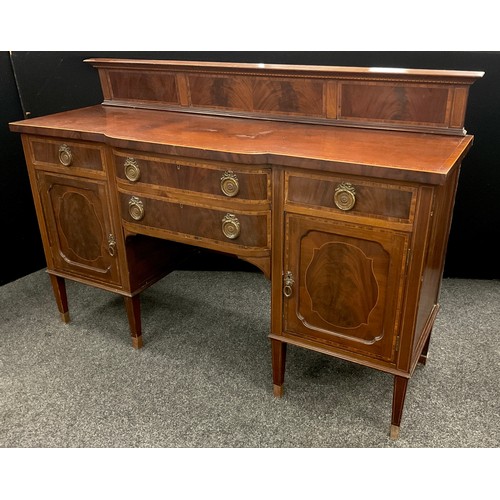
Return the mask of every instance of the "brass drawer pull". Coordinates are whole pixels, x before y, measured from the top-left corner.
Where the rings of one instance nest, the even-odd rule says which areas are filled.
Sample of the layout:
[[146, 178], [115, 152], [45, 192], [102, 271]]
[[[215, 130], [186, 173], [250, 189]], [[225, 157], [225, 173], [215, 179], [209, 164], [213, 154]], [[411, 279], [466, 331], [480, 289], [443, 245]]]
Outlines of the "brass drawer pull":
[[229, 197], [233, 197], [237, 195], [239, 191], [239, 183], [238, 179], [236, 175], [233, 171], [227, 171], [222, 175], [220, 184], [222, 193]]
[[124, 163], [124, 169], [125, 177], [131, 182], [136, 182], [139, 180], [141, 172], [137, 161], [133, 157], [128, 157]]
[[65, 144], [62, 144], [59, 148], [58, 154], [59, 160], [60, 163], [64, 166], [69, 166], [72, 164], [73, 158], [72, 152], [69, 146]]
[[222, 231], [224, 235], [229, 239], [236, 239], [240, 234], [240, 223], [237, 217], [233, 214], [227, 213], [222, 220]]
[[295, 282], [292, 273], [289, 271], [287, 271], [284, 277], [284, 282], [283, 293], [286, 298], [288, 298], [292, 296], [293, 290], [292, 288]]
[[129, 213], [130, 215], [134, 220], [138, 221], [142, 220], [145, 214], [145, 211], [143, 203], [140, 199], [134, 196], [129, 200]]
[[351, 210], [354, 206], [356, 202], [356, 192], [354, 186], [351, 184], [346, 182], [338, 185], [335, 190], [334, 198], [334, 202], [337, 207], [338, 208], [345, 211]]

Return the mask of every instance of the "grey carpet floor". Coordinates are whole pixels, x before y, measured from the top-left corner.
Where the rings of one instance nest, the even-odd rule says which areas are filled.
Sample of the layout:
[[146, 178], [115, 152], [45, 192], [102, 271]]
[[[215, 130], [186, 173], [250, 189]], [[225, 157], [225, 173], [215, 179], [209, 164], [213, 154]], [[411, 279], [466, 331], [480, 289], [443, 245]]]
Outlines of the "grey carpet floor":
[[270, 284], [259, 273], [176, 271], [142, 294], [144, 349], [132, 350], [122, 299], [116, 295], [68, 281], [71, 323], [64, 325], [59, 320], [47, 274], [42, 270], [0, 288], [0, 446], [6, 448], [63, 447], [113, 448], [118, 447], [167, 448], [270, 448], [331, 448], [498, 447], [500, 443], [500, 281], [444, 279], [440, 301], [442, 308], [435, 326], [427, 366], [418, 367], [408, 387], [400, 439], [394, 442], [388, 436], [391, 408], [392, 376], [289, 345], [284, 396], [280, 401], [272, 396], [269, 332]]

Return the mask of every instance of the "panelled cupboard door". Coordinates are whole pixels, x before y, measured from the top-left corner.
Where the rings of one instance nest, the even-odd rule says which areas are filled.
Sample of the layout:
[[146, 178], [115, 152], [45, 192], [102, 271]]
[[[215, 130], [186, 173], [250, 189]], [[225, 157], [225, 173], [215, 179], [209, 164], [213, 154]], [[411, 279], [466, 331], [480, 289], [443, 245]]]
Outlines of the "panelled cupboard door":
[[284, 325], [285, 333], [301, 336], [325, 346], [331, 346], [393, 363], [395, 359], [399, 318], [402, 300], [408, 242], [408, 234], [376, 228], [289, 214], [286, 218], [286, 237], [284, 283]]
[[115, 233], [112, 228], [110, 212], [107, 202], [108, 197], [105, 182], [71, 177], [59, 174], [55, 175], [45, 172], [38, 172], [37, 177], [49, 239], [56, 271], [73, 274], [83, 278], [108, 284], [120, 284]]

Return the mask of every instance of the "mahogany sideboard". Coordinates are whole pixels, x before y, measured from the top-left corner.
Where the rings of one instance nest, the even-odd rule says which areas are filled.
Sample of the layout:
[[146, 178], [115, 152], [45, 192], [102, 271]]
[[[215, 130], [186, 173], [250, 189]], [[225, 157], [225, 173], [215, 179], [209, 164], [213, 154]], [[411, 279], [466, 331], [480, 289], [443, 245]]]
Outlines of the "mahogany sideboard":
[[438, 299], [460, 165], [474, 139], [463, 130], [469, 87], [483, 72], [105, 59], [86, 60], [98, 69], [104, 98], [103, 104], [12, 123], [10, 129], [21, 134], [51, 283], [62, 319], [69, 322], [65, 278], [116, 292], [124, 297], [134, 348], [142, 347], [140, 292], [173, 269], [189, 248], [202, 247], [232, 254], [257, 266], [271, 282], [271, 342], [274, 395], [282, 396], [287, 343], [381, 370], [395, 376], [390, 437], [398, 437], [408, 380], [418, 364], [426, 362], [432, 328], [439, 308]]

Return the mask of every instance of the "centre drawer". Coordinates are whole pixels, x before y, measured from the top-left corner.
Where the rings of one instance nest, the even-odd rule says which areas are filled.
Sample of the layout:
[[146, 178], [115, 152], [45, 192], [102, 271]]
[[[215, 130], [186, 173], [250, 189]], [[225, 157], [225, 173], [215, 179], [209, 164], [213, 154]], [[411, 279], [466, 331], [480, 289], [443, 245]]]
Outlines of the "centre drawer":
[[336, 216], [351, 216], [375, 218], [404, 223], [413, 223], [418, 188], [410, 185], [388, 183], [362, 179], [354, 176], [336, 175], [302, 175], [301, 173], [287, 172], [285, 178], [286, 200], [287, 207], [292, 210], [294, 206], [308, 210], [321, 210], [323, 216], [329, 213]]
[[258, 167], [254, 168], [241, 166], [236, 164], [199, 161], [180, 157], [160, 156], [147, 155], [133, 151], [113, 150], [114, 162], [117, 176], [120, 181], [139, 189], [143, 188], [157, 190], [176, 190], [204, 195], [214, 198], [239, 200], [257, 204], [266, 203], [270, 200], [270, 173], [269, 169]]
[[261, 211], [247, 212], [239, 210], [228, 211], [223, 209], [213, 207], [174, 201], [151, 196], [145, 196], [131, 193], [121, 192], [120, 197], [121, 216], [127, 227], [133, 231], [192, 244], [229, 251], [229, 247], [239, 248], [233, 252], [238, 253], [241, 249], [267, 251], [270, 247], [270, 211]]

